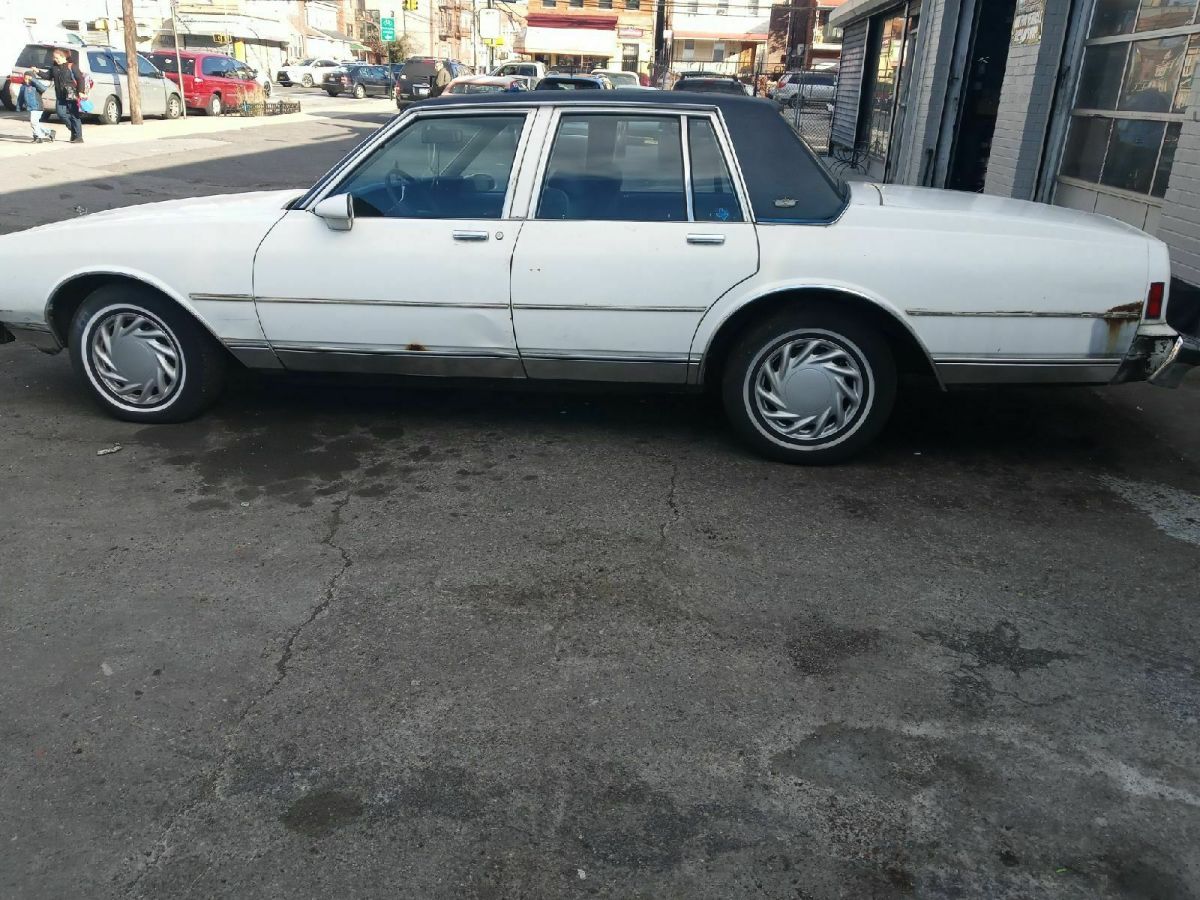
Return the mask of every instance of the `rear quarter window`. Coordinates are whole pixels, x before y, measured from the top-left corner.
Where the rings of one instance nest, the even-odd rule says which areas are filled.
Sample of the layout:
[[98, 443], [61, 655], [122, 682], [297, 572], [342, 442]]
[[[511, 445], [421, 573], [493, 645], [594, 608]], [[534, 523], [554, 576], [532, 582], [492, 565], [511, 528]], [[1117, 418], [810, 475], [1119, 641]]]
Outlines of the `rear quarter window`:
[[[37, 67], [45, 69], [53, 65], [53, 47], [45, 45], [30, 44], [25, 46], [19, 55], [15, 66], [21, 68]], [[78, 65], [79, 60], [78, 51], [72, 50], [68, 52], [70, 61]]]

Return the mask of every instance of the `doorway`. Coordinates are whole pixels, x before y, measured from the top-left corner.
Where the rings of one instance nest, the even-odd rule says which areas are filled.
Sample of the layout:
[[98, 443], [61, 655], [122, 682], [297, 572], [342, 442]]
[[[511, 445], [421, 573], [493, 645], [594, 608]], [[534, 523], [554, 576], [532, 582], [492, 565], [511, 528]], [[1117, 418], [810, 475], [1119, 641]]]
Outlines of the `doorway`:
[[976, 0], [969, 52], [965, 63], [964, 84], [950, 160], [946, 188], [981, 193], [984, 189], [1011, 40], [1016, 0]]

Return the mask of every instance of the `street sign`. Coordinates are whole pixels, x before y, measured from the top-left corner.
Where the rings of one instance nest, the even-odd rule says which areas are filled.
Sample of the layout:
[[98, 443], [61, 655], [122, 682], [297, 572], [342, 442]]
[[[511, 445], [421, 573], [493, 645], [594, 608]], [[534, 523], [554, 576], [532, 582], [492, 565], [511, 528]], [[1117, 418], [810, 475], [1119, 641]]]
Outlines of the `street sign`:
[[392, 42], [396, 40], [395, 18], [381, 18], [380, 23], [380, 39], [384, 42]]
[[486, 41], [499, 37], [501, 33], [501, 17], [500, 10], [492, 8], [487, 8], [478, 10], [479, 36]]
[[505, 46], [505, 39], [502, 35], [494, 38], [487, 38], [483, 39], [483, 43], [487, 46], [497, 48]]

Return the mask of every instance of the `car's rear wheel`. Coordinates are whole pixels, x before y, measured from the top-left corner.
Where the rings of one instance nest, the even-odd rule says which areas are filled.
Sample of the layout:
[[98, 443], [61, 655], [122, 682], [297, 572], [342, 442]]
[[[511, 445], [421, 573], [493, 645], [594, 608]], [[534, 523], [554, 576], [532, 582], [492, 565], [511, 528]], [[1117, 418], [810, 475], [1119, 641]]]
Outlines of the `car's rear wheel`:
[[210, 97], [205, 109], [206, 116], [219, 116], [222, 111], [222, 99], [219, 94], [214, 93]]
[[728, 418], [738, 435], [763, 455], [789, 463], [822, 464], [837, 462], [857, 454], [877, 437], [891, 414], [897, 391], [896, 364], [886, 337], [856, 318], [827, 304], [815, 304], [773, 316], [750, 327], [737, 339], [726, 362], [722, 384], [723, 401]]
[[0, 103], [6, 111], [13, 111], [17, 108], [13, 99], [9, 80], [5, 80], [0, 87]]
[[356, 99], [362, 99], [366, 96], [366, 92], [365, 87], [361, 84], [357, 84], [354, 88], [353, 94]]
[[308, 87], [312, 87], [314, 83], [313, 77], [309, 74], [303, 75], [302, 82], [303, 86]]
[[337, 97], [340, 92], [336, 90], [326, 89], [326, 93], [331, 97]]
[[98, 117], [100, 124], [111, 125], [119, 124], [121, 117], [121, 107], [118, 98], [114, 95], [110, 95], [105, 102]]
[[110, 414], [122, 420], [145, 423], [182, 422], [195, 416], [218, 398], [224, 379], [227, 361], [216, 341], [185, 310], [148, 288], [111, 284], [93, 291], [79, 308], [72, 321], [68, 342], [72, 365], [95, 400]]

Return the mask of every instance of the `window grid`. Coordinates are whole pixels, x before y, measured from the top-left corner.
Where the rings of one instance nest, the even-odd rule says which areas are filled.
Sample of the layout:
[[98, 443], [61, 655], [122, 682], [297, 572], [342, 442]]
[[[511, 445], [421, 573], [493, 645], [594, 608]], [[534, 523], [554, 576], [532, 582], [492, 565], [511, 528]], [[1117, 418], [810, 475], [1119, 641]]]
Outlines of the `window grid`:
[[[1172, 13], [1171, 0], [1144, 0], [1131, 6], [1118, 0], [1099, 0], [1094, 10], [1081, 68], [1086, 69], [1088, 52], [1093, 48], [1123, 46], [1120, 75], [1116, 82], [1117, 93], [1112, 109], [1080, 104], [1083, 92], [1092, 86], [1077, 83], [1075, 105], [1072, 110], [1072, 126], [1067, 136], [1067, 150], [1071, 149], [1073, 131], [1089, 119], [1109, 120], [1108, 136], [1095, 178], [1062, 173], [1074, 181], [1154, 199], [1163, 198], [1170, 175], [1170, 164], [1163, 168], [1168, 145], [1178, 136], [1180, 125], [1185, 119], [1190, 92], [1197, 87], [1193, 80], [1200, 57], [1200, 5], [1195, 1], [1174, 4], [1175, 13], [1191, 11], [1183, 25], [1173, 21], [1169, 27], [1153, 28], [1154, 21]], [[1128, 108], [1128, 104], [1147, 89], [1128, 94], [1138, 44], [1151, 53], [1155, 42], [1169, 41], [1174, 38], [1189, 38], [1183, 48], [1178, 72], [1163, 95], [1169, 99], [1168, 109], [1147, 111]], [[1157, 122], [1163, 125], [1146, 191], [1132, 190], [1105, 181], [1106, 176], [1117, 179], [1122, 173], [1108, 173], [1107, 168], [1121, 122], [1146, 123], [1142, 128], [1152, 128]], [[1065, 157], [1059, 169], [1080, 162]], [[1181, 98], [1180, 94], [1186, 84], [1189, 91]], [[1181, 99], [1185, 108], [1176, 112]], [[1140, 31], [1146, 21], [1152, 25]], [[1160, 60], [1158, 69], [1165, 67]]]

